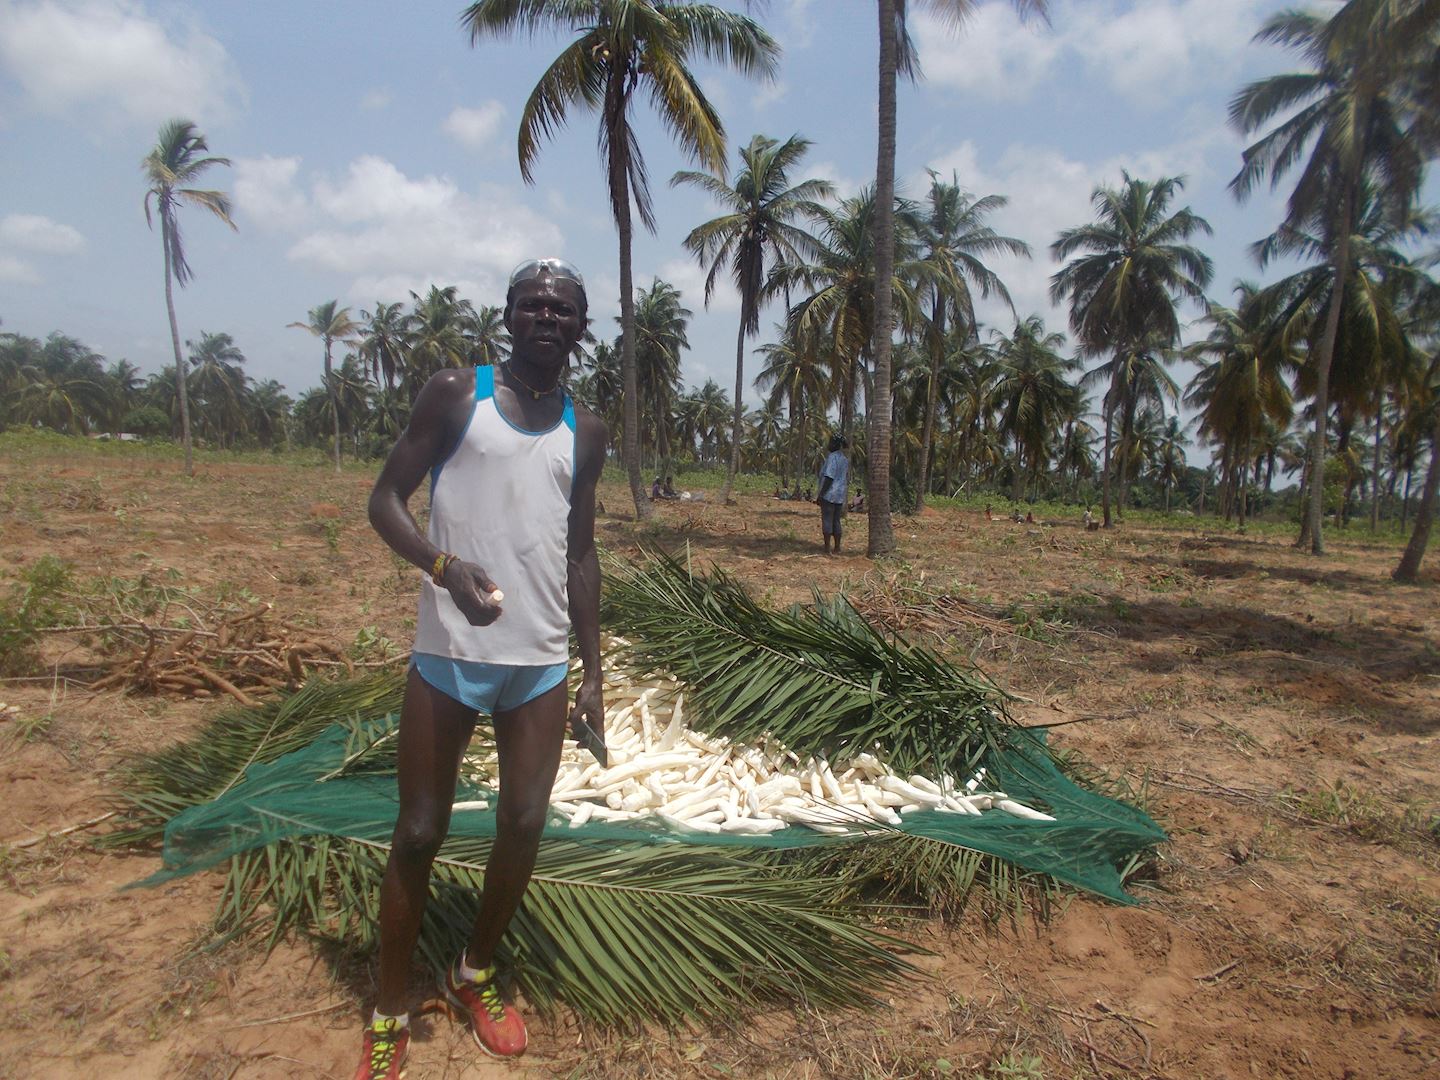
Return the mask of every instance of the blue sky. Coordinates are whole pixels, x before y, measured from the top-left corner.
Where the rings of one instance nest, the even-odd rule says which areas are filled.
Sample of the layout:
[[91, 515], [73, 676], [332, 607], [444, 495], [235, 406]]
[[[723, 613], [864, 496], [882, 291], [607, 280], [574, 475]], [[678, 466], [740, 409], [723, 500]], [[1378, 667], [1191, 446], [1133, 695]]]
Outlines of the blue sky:
[[[533, 187], [521, 183], [514, 151], [518, 111], [561, 38], [470, 44], [458, 26], [459, 2], [156, 2], [152, 0], [0, 0], [0, 317], [6, 330], [39, 337], [58, 329], [150, 373], [169, 361], [160, 237], [146, 228], [140, 163], [166, 118], [191, 117], [234, 167], [212, 171], [206, 183], [233, 193], [238, 232], [193, 209], [183, 225], [196, 280], [176, 297], [182, 340], [213, 330], [232, 333], [256, 379], [277, 378], [294, 392], [319, 382], [320, 354], [314, 339], [286, 325], [332, 297], [358, 311], [449, 283], [478, 304], [501, 304], [507, 269], [531, 254], [562, 254], [586, 271], [597, 333], [613, 335], [618, 289], [616, 238], [606, 205], [593, 116], [580, 114], [542, 153]], [[905, 193], [921, 196], [931, 167], [975, 193], [1010, 197], [995, 226], [1032, 244], [1033, 260], [995, 260], [1022, 316], [1037, 311], [1054, 330], [1066, 323], [1046, 298], [1056, 231], [1088, 220], [1091, 188], [1119, 182], [1122, 167], [1138, 175], [1185, 174], [1184, 200], [1216, 229], [1203, 245], [1215, 261], [1214, 299], [1228, 300], [1234, 279], [1259, 276], [1245, 249], [1278, 221], [1281, 200], [1264, 191], [1239, 207], [1224, 188], [1237, 169], [1244, 140], [1225, 125], [1225, 103], [1246, 80], [1292, 68], [1287, 54], [1249, 42], [1264, 17], [1284, 5], [1270, 0], [1052, 0], [1051, 26], [1022, 26], [1005, 3], [986, 4], [958, 35], [919, 11], [910, 17], [925, 79], [901, 86], [898, 175]], [[798, 131], [813, 142], [805, 173], [828, 178], [849, 194], [874, 177], [876, 23], [872, 0], [774, 0], [756, 14], [785, 49], [776, 81], [766, 84], [697, 66], [734, 145], [757, 133], [783, 138]], [[659, 275], [680, 287], [694, 313], [685, 382], [733, 385], [737, 298], [723, 289], [704, 310], [701, 272], [680, 246], [687, 231], [716, 212], [700, 192], [667, 187], [674, 170], [692, 167], [642, 109], [640, 128], [656, 199], [658, 235], [636, 234], [636, 284]], [[981, 318], [1008, 330], [1010, 312], [988, 304]], [[781, 313], [767, 311], [760, 345]]]

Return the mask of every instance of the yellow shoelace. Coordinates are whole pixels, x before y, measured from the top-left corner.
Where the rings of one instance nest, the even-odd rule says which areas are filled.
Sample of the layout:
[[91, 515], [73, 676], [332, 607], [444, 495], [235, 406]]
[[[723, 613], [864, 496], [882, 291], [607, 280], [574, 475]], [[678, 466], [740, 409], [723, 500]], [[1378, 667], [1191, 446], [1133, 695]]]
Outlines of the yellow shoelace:
[[371, 1072], [378, 1076], [383, 1075], [393, 1061], [398, 1048], [399, 1038], [403, 1030], [393, 1019], [373, 1023], [370, 1030], [372, 1037], [370, 1064]]

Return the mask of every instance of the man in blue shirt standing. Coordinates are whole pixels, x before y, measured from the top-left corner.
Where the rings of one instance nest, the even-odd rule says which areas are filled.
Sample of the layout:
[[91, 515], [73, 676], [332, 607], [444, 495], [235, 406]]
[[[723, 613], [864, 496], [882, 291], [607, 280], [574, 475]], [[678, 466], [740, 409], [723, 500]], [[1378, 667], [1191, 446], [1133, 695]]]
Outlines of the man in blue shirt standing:
[[832, 536], [834, 541], [833, 554], [839, 554], [841, 541], [841, 524], [848, 487], [848, 458], [845, 451], [849, 443], [844, 436], [836, 434], [830, 441], [828, 453], [818, 478], [818, 495], [817, 500], [822, 512], [822, 531], [826, 554], [832, 554], [831, 541]]

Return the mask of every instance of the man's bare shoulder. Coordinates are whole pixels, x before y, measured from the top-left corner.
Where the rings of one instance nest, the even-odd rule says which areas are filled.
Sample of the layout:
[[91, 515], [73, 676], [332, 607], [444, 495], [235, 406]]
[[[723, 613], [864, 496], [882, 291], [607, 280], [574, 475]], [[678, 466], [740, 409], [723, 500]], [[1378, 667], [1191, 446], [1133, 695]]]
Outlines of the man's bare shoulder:
[[456, 398], [474, 395], [476, 371], [472, 368], [461, 369], [455, 368], [444, 368], [432, 375], [421, 389], [421, 395], [443, 401], [450, 401]]
[[577, 436], [587, 439], [599, 439], [603, 441], [608, 440], [608, 429], [604, 421], [596, 414], [587, 407], [575, 401], [574, 406]]

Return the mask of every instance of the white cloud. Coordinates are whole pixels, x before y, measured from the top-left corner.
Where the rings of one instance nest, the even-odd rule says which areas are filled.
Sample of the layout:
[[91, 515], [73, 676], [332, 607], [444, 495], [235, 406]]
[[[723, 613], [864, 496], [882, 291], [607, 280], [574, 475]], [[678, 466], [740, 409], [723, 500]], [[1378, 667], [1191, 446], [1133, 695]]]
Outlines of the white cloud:
[[387, 87], [379, 87], [365, 93], [360, 100], [360, 108], [367, 111], [374, 111], [386, 109], [393, 102], [393, 92]]
[[[1018, 316], [1041, 313], [1050, 329], [1063, 330], [1067, 326], [1064, 307], [1052, 307], [1048, 294], [1050, 276], [1059, 268], [1050, 257], [1049, 248], [1061, 231], [1089, 222], [1094, 215], [1090, 199], [1095, 186], [1118, 186], [1124, 169], [1137, 178], [1187, 175], [1187, 187], [1176, 196], [1171, 211], [1187, 205], [1198, 208], [1196, 195], [1202, 179], [1214, 180], [1215, 172], [1207, 162], [1212, 151], [1228, 151], [1232, 142], [1223, 126], [1218, 125], [1179, 143], [1138, 152], [1115, 155], [1096, 162], [1077, 161], [1054, 147], [1013, 143], [990, 166], [981, 162], [976, 146], [968, 141], [935, 160], [931, 167], [947, 179], [954, 168], [963, 187], [976, 195], [1005, 194], [1010, 202], [989, 219], [996, 231], [1021, 239], [1031, 245], [1032, 259], [1001, 255], [985, 261], [1009, 288]], [[978, 304], [981, 321], [991, 327], [1010, 329], [1011, 313], [1001, 302], [991, 301]]]
[[23, 260], [0, 253], [0, 282], [9, 284], [30, 285], [40, 284], [42, 279], [31, 265]]
[[944, 21], [923, 11], [917, 12], [910, 23], [923, 74], [928, 81], [995, 99], [1024, 98], [1047, 73], [1062, 50], [1062, 42], [1041, 25], [1024, 25], [1011, 8], [1001, 3], [981, 7], [958, 32]]
[[537, 251], [563, 253], [562, 236], [554, 224], [519, 203], [502, 187], [485, 187], [471, 194], [463, 191], [449, 178], [433, 176], [409, 177], [384, 158], [366, 156], [354, 160], [341, 180], [322, 177], [313, 183], [310, 202], [319, 223], [289, 248], [290, 259], [353, 277], [352, 294], [362, 301], [403, 296], [406, 290], [422, 291], [431, 284], [456, 284], [477, 303], [496, 302], [503, 296], [505, 275], [516, 264]]
[[858, 195], [862, 187], [872, 182], [869, 178], [859, 179], [843, 174], [835, 162], [827, 160], [813, 163], [804, 170], [808, 177], [829, 181], [834, 186], [836, 195], [840, 200]]
[[1154, 105], [1171, 99], [1201, 78], [1212, 83], [1237, 65], [1243, 49], [1260, 23], [1261, 0], [1139, 0], [1123, 11], [1114, 3], [1074, 3], [1067, 19], [1065, 43], [1085, 60], [1090, 69], [1136, 103]]
[[301, 160], [298, 156], [278, 158], [266, 155], [259, 158], [243, 158], [235, 161], [234, 200], [237, 210], [262, 228], [269, 230], [292, 230], [300, 227], [310, 218], [309, 200], [295, 183]]
[[181, 113], [205, 121], [226, 115], [245, 92], [225, 47], [182, 12], [163, 23], [134, 0], [0, 0], [0, 68], [21, 86], [31, 106], [49, 114], [84, 109], [87, 117], [154, 124]]
[[505, 109], [499, 101], [489, 100], [474, 108], [458, 106], [452, 110], [442, 124], [442, 130], [460, 144], [470, 149], [481, 149], [494, 137], [505, 115]]
[[1264, 0], [1067, 0], [1052, 6], [1052, 26], [1033, 20], [1024, 23], [1006, 3], [982, 5], [958, 30], [933, 15], [917, 10], [910, 23], [926, 81], [992, 99], [1022, 99], [1072, 58], [1081, 61], [1090, 74], [1141, 107], [1158, 108], [1199, 84], [1221, 82], [1234, 70], [1267, 5]]
[[788, 84], [777, 79], [763, 83], [751, 99], [751, 108], [758, 111], [782, 100], [788, 95], [790, 89]]
[[74, 254], [84, 247], [85, 242], [81, 233], [71, 226], [56, 222], [44, 216], [29, 214], [10, 214], [0, 219], [0, 246], [41, 254], [58, 255]]
[[[706, 308], [704, 286], [707, 271], [692, 259], [673, 259], [663, 262], [658, 272], [659, 277], [677, 288], [682, 296], [684, 306], [697, 313], [703, 310], [714, 312], [738, 312], [740, 307], [738, 291], [734, 287], [732, 278], [723, 269], [717, 277], [710, 304]], [[640, 283], [637, 275], [637, 287], [648, 287], [649, 282]]]

